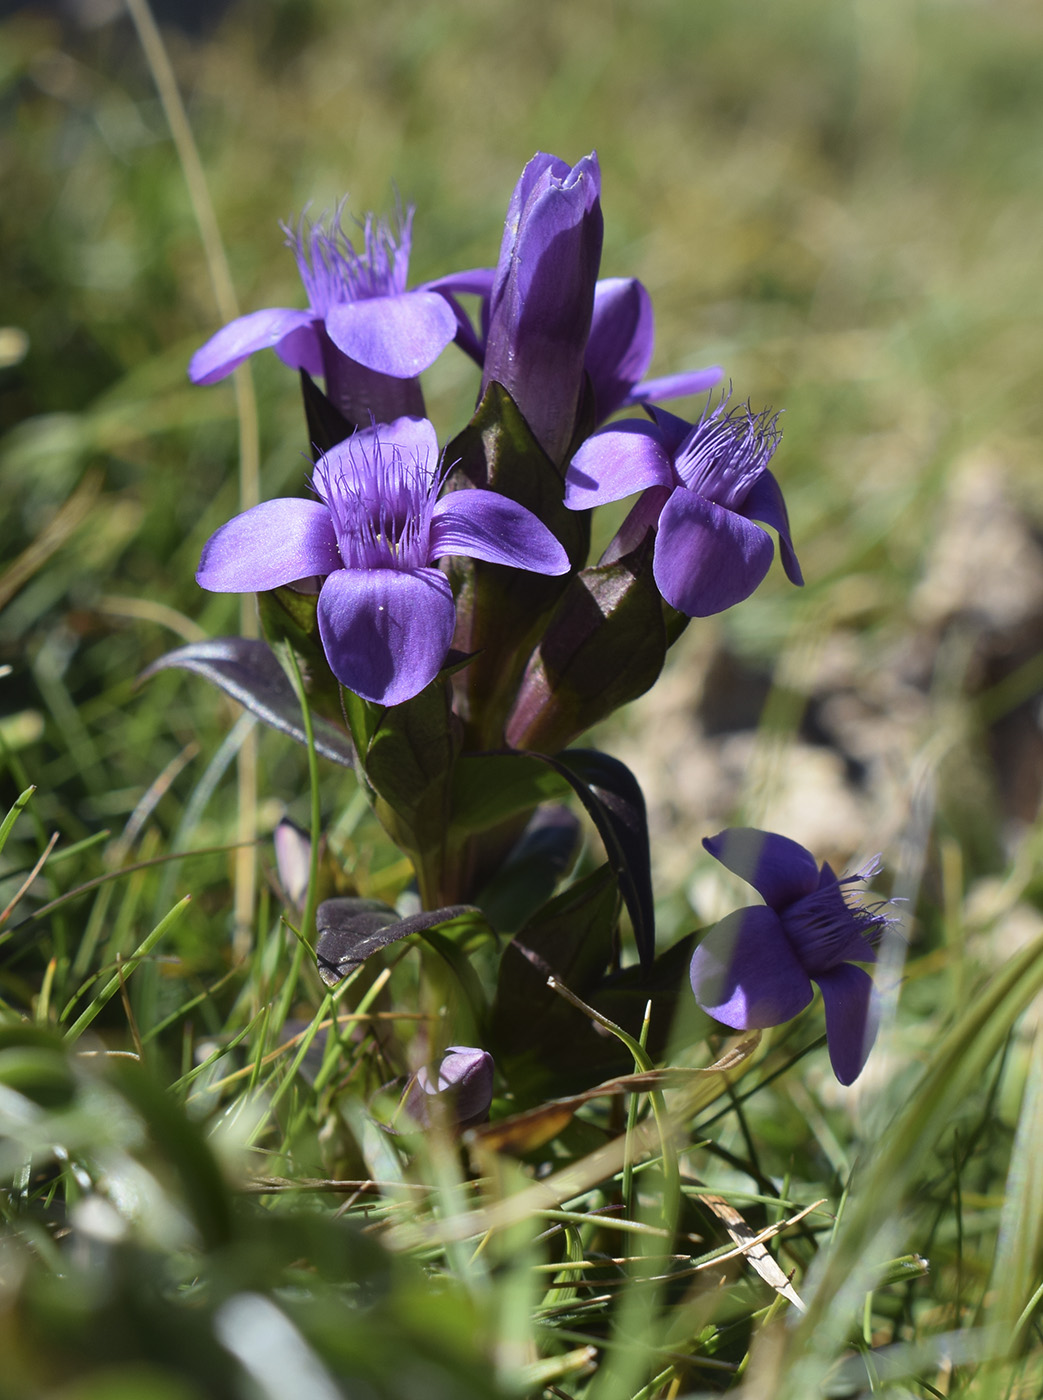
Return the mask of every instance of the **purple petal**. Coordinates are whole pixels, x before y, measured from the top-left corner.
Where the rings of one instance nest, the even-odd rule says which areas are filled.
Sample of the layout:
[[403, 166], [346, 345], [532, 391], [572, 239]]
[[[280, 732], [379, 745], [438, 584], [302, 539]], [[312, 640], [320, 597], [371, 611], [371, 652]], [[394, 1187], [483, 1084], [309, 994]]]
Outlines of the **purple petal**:
[[435, 678], [447, 658], [455, 623], [455, 608], [448, 580], [437, 569], [423, 568], [412, 572], [387, 569], [337, 571], [327, 578], [318, 601], [319, 634], [332, 671], [343, 684], [366, 700], [393, 706], [413, 697]]
[[585, 354], [585, 366], [594, 387], [598, 421], [603, 421], [626, 402], [628, 394], [648, 368], [653, 352], [654, 324], [651, 300], [644, 286], [635, 278], [600, 279], [596, 284], [592, 321]]
[[695, 1000], [711, 1017], [736, 1030], [776, 1026], [793, 1018], [809, 1004], [813, 994], [810, 981], [791, 950], [774, 911], [761, 905], [735, 911], [710, 930], [693, 954], [690, 973]]
[[672, 460], [676, 457], [687, 440], [696, 430], [697, 426], [665, 410], [648, 404], [648, 410], [659, 432], [660, 439]]
[[653, 565], [654, 578], [666, 602], [692, 618], [714, 615], [749, 597], [767, 574], [775, 550], [769, 535], [757, 525], [685, 488], [675, 489], [660, 516]]
[[327, 575], [343, 568], [330, 511], [321, 502], [296, 498], [281, 498], [259, 504], [222, 526], [205, 544], [196, 578], [201, 587], [217, 592], [249, 592], [269, 590], [314, 575]]
[[485, 297], [490, 296], [496, 273], [495, 268], [480, 268], [447, 275], [425, 283], [418, 290], [445, 292], [456, 294], [469, 294]]
[[398, 378], [410, 379], [429, 367], [457, 334], [457, 319], [447, 300], [436, 292], [411, 290], [400, 295], [364, 299], [336, 305], [327, 314], [325, 323], [328, 336], [342, 352], [364, 367]]
[[[426, 284], [426, 289], [436, 289], [445, 299], [456, 319], [455, 343], [461, 349], [481, 368], [484, 362], [484, 336], [477, 333], [470, 317], [461, 305], [455, 294], [444, 286], [433, 284]], [[482, 302], [483, 312], [488, 304], [487, 295]], [[445, 282], [451, 282], [453, 278], [446, 278]]]
[[717, 365], [705, 369], [681, 373], [636, 383], [620, 406], [627, 407], [705, 393], [716, 386], [723, 376], [723, 369]]
[[835, 880], [780, 909], [780, 918], [796, 954], [810, 975], [817, 977], [823, 972], [845, 962], [875, 962], [876, 952], [861, 931], [867, 927], [865, 915], [857, 908], [851, 908], [845, 900], [839, 883]]
[[326, 371], [322, 347], [321, 326], [315, 322], [292, 331], [275, 345], [275, 350], [280, 359], [291, 368], [304, 370], [313, 377], [325, 375]]
[[238, 318], [221, 329], [193, 355], [189, 367], [189, 377], [195, 384], [211, 384], [224, 378], [256, 351], [274, 347], [287, 336], [303, 327], [311, 325], [314, 319], [313, 312], [279, 308], [258, 311]]
[[766, 470], [757, 478], [742, 504], [742, 513], [752, 519], [766, 523], [777, 531], [784, 570], [790, 581], [800, 587], [804, 582], [792, 543], [786, 507], [778, 482], [770, 471]]
[[879, 1022], [879, 1003], [873, 987], [872, 979], [863, 969], [850, 964], [843, 964], [815, 977], [822, 991], [825, 1012], [828, 1050], [834, 1074], [841, 1084], [848, 1085], [854, 1082], [864, 1066], [876, 1036]]
[[803, 846], [785, 836], [750, 828], [728, 828], [712, 837], [704, 838], [702, 845], [719, 862], [753, 886], [769, 906], [777, 911], [813, 892], [819, 887], [820, 877], [815, 859]]
[[565, 505], [571, 509], [579, 510], [614, 501], [653, 486], [672, 487], [676, 484], [669, 457], [663, 447], [656, 426], [637, 419], [620, 422], [602, 430], [586, 440], [573, 457], [566, 473]]
[[525, 507], [493, 491], [476, 489], [461, 489], [442, 497], [434, 507], [431, 531], [431, 559], [460, 555], [549, 575], [559, 575], [568, 572], [570, 565], [565, 550], [549, 529]]

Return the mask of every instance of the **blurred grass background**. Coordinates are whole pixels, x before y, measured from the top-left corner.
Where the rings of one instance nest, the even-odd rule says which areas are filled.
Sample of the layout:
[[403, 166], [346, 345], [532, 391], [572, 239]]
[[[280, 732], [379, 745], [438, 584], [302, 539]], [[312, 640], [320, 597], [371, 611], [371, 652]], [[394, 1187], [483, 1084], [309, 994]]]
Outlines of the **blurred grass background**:
[[[777, 463], [808, 584], [798, 595], [779, 572], [736, 614], [688, 629], [659, 688], [602, 737], [638, 771], [650, 794], [665, 937], [721, 912], [722, 891], [699, 854], [698, 838], [734, 818], [781, 829], [841, 862], [882, 848], [915, 912], [902, 1017], [866, 1072], [867, 1090], [895, 1103], [989, 971], [1043, 928], [1038, 809], [1043, 778], [1043, 479], [1042, 474], [1043, 10], [1030, 0], [640, 0], [449, 0], [442, 4], [251, 0], [164, 30], [203, 159], [242, 309], [300, 304], [301, 290], [278, 223], [349, 197], [352, 213], [389, 209], [396, 189], [417, 207], [411, 281], [495, 261], [509, 190], [536, 148], [574, 160], [595, 146], [603, 164], [604, 274], [641, 276], [657, 307], [656, 374], [719, 361], [742, 397], [786, 409]], [[233, 841], [236, 799], [226, 738], [235, 715], [196, 679], [166, 673], [135, 693], [137, 672], [182, 639], [236, 630], [236, 600], [200, 593], [192, 577], [204, 539], [237, 508], [233, 390], [188, 386], [187, 357], [220, 324], [181, 171], [135, 34], [118, 4], [18, 8], [0, 24], [0, 236], [4, 273], [0, 320], [0, 662], [0, 731], [9, 755], [4, 808], [31, 779], [36, 835], [102, 842], [47, 870], [30, 894], [38, 902], [127, 859]], [[1031, 1028], [1011, 1042], [1000, 1067], [971, 1085], [916, 1186], [938, 1211], [917, 1247], [935, 1251], [927, 1330], [979, 1319], [1003, 1218], [1008, 1250], [1019, 1218], [1002, 1193], [1020, 1112], [1023, 1138]], [[0, 984], [6, 1003], [46, 1018], [45, 967], [91, 942], [101, 963], [130, 952], [188, 888], [195, 896], [172, 942], [180, 962], [147, 984], [136, 1011], [161, 1015], [226, 971], [232, 912], [227, 855], [133, 876], [109, 902], [70, 905], [39, 935], [25, 928], [9, 939]], [[818, 1073], [751, 1109], [771, 1175], [795, 1155], [800, 1201], [842, 1181], [864, 1129]], [[307, 444], [294, 381], [273, 356], [256, 356], [264, 496], [300, 487]], [[275, 735], [261, 734], [261, 826], [307, 810], [306, 760]], [[429, 410], [444, 438], [465, 419], [477, 384], [472, 366], [450, 350], [426, 378]], [[14, 893], [38, 852], [27, 816], [2, 854], [3, 889]], [[351, 830], [355, 860], [379, 874], [387, 852], [364, 824]], [[220, 999], [198, 1011], [197, 1034], [216, 1033], [240, 1011]], [[323, 809], [336, 814], [352, 784], [327, 773]], [[951, 1206], [968, 1171], [974, 1184], [965, 1217]], [[1030, 1250], [1023, 1275], [1038, 1284], [1040, 1261]]]

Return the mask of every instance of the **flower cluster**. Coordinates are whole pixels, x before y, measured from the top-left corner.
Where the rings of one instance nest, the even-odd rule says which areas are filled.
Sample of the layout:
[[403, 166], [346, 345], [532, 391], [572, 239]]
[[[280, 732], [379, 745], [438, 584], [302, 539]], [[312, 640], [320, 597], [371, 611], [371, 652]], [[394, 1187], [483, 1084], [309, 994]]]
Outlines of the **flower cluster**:
[[[747, 599], [767, 576], [777, 543], [786, 577], [802, 584], [782, 491], [770, 467], [781, 438], [778, 413], [733, 400], [719, 365], [650, 379], [655, 327], [650, 294], [634, 276], [600, 277], [603, 236], [600, 166], [594, 152], [574, 165], [540, 152], [523, 169], [508, 206], [497, 263], [408, 286], [414, 209], [345, 228], [343, 205], [329, 218], [284, 229], [303, 283], [307, 307], [257, 310], [226, 325], [193, 355], [188, 373], [199, 385], [217, 383], [258, 350], [269, 349], [302, 375], [314, 466], [301, 494], [265, 501], [218, 528], [203, 549], [196, 580], [214, 592], [274, 592], [309, 647], [308, 684], [333, 701], [324, 716], [351, 729], [350, 746], [381, 822], [413, 861], [423, 908], [457, 918], [506, 860], [518, 815], [542, 801], [548, 768], [524, 779], [521, 797], [476, 796], [473, 758], [543, 755], [562, 774], [557, 754], [600, 719], [653, 684], [685, 619], [714, 615]], [[872, 871], [840, 879], [785, 836], [731, 829], [704, 843], [715, 857], [750, 881], [766, 902], [731, 915], [703, 938], [691, 962], [696, 1001], [723, 1024], [739, 1029], [776, 1025], [795, 1016], [822, 990], [831, 1060], [843, 1084], [859, 1074], [875, 1032], [874, 944], [888, 920], [876, 909], [850, 903], [844, 889]], [[453, 1046], [435, 1076], [423, 1070], [412, 1085], [411, 1113], [426, 1121], [428, 1100], [448, 1093], [463, 1124], [480, 1120], [492, 1095], [492, 1061], [484, 1050]], [[426, 413], [420, 377], [452, 343], [476, 363], [478, 404], [472, 422], [443, 447]], [[576, 788], [620, 860], [648, 844], [637, 783], [601, 763], [588, 789]], [[363, 902], [347, 918], [345, 967], [392, 941], [435, 926], [427, 911], [411, 920]], [[654, 955], [650, 876], [616, 870], [646, 972]], [[599, 561], [587, 563], [592, 508], [632, 497], [635, 503]], [[282, 832], [280, 866], [289, 896], [301, 906], [309, 877], [293, 832]], [[281, 672], [257, 712], [291, 733], [295, 723], [279, 710]], [[662, 401], [709, 393], [693, 422], [665, 410]], [[226, 688], [250, 689], [240, 669]], [[377, 716], [351, 697], [384, 707]], [[598, 918], [617, 917], [611, 898]]]

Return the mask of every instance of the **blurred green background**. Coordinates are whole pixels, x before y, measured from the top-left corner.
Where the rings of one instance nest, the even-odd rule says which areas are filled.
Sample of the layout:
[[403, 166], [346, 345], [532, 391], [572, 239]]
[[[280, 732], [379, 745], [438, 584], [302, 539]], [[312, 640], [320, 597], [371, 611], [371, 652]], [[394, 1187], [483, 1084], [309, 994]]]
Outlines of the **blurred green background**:
[[[302, 300], [278, 223], [349, 197], [353, 214], [389, 209], [396, 189], [417, 207], [411, 280], [495, 261], [506, 200], [523, 164], [537, 148], [574, 160], [596, 146], [604, 169], [605, 275], [638, 274], [652, 291], [658, 317], [655, 374], [720, 361], [743, 399], [784, 408], [785, 441], [776, 459], [809, 587], [797, 594], [776, 571], [755, 599], [726, 617], [689, 629], [662, 684], [611, 737], [649, 787], [661, 877], [673, 889], [691, 875], [698, 835], [732, 817], [776, 825], [840, 858], [882, 847], [901, 856], [913, 812], [917, 866], [931, 826], [954, 837], [976, 875], [992, 873], [1036, 818], [1043, 758], [1036, 708], [1043, 672], [1043, 598], [1039, 264], [1043, 227], [1043, 10], [1028, 0], [730, 0], [602, 0], [368, 5], [320, 0], [255, 0], [164, 31], [198, 141], [243, 311]], [[189, 353], [220, 325], [184, 181], [136, 35], [120, 6], [96, 3], [20, 11], [3, 20], [0, 244], [4, 256], [0, 471], [4, 500], [0, 588], [3, 734], [15, 749], [31, 747], [41, 817], [71, 838], [123, 820], [164, 765], [197, 740], [201, 746], [152, 818], [169, 835], [185, 795], [230, 722], [197, 681], [167, 674], [136, 696], [130, 682], [143, 665], [198, 627], [213, 635], [236, 629], [236, 600], [201, 594], [191, 578], [203, 540], [236, 509], [236, 429], [232, 388], [191, 389], [184, 375]], [[264, 495], [301, 488], [307, 445], [294, 380], [272, 355], [256, 356]], [[428, 409], [446, 437], [474, 403], [474, 367], [451, 349], [427, 376]], [[302, 758], [264, 735], [265, 823], [303, 787]], [[679, 920], [702, 908], [697, 883], [688, 885]]]

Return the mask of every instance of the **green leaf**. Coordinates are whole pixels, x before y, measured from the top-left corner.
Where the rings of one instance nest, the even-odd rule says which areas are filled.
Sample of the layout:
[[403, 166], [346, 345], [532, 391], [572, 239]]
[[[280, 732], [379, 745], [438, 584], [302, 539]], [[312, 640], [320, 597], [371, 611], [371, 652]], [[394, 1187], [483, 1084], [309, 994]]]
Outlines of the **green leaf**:
[[330, 668], [320, 639], [317, 618], [318, 595], [302, 594], [286, 587], [257, 594], [258, 613], [264, 635], [292, 681], [292, 670], [280, 654], [282, 646], [289, 646], [296, 655], [313, 714], [322, 715], [339, 726], [342, 722], [340, 687]]
[[564, 777], [541, 760], [529, 755], [501, 752], [462, 755], [457, 761], [452, 788], [452, 829], [455, 838], [481, 832], [547, 801], [559, 801], [568, 796], [572, 788]]
[[665, 660], [667, 639], [662, 600], [652, 572], [654, 537], [651, 531], [639, 547], [614, 563], [584, 569], [572, 578], [529, 661], [518, 704], [510, 718], [510, 739], [517, 747], [555, 753], [599, 721], [648, 690], [659, 676]]
[[516, 1093], [563, 1092], [589, 1082], [587, 1066], [600, 1057], [606, 1044], [618, 1053], [618, 1045], [593, 1031], [590, 1021], [546, 986], [551, 973], [582, 996], [597, 986], [612, 958], [620, 904], [618, 885], [610, 868], [606, 864], [550, 901], [511, 939], [502, 956], [492, 1018], [497, 1064], [501, 1063]]
[[366, 778], [378, 799], [375, 810], [391, 836], [408, 851], [424, 853], [444, 848], [450, 809], [450, 790], [453, 768], [459, 748], [459, 727], [452, 710], [450, 682], [438, 679], [409, 701], [383, 710], [378, 726], [369, 741], [363, 761]]

